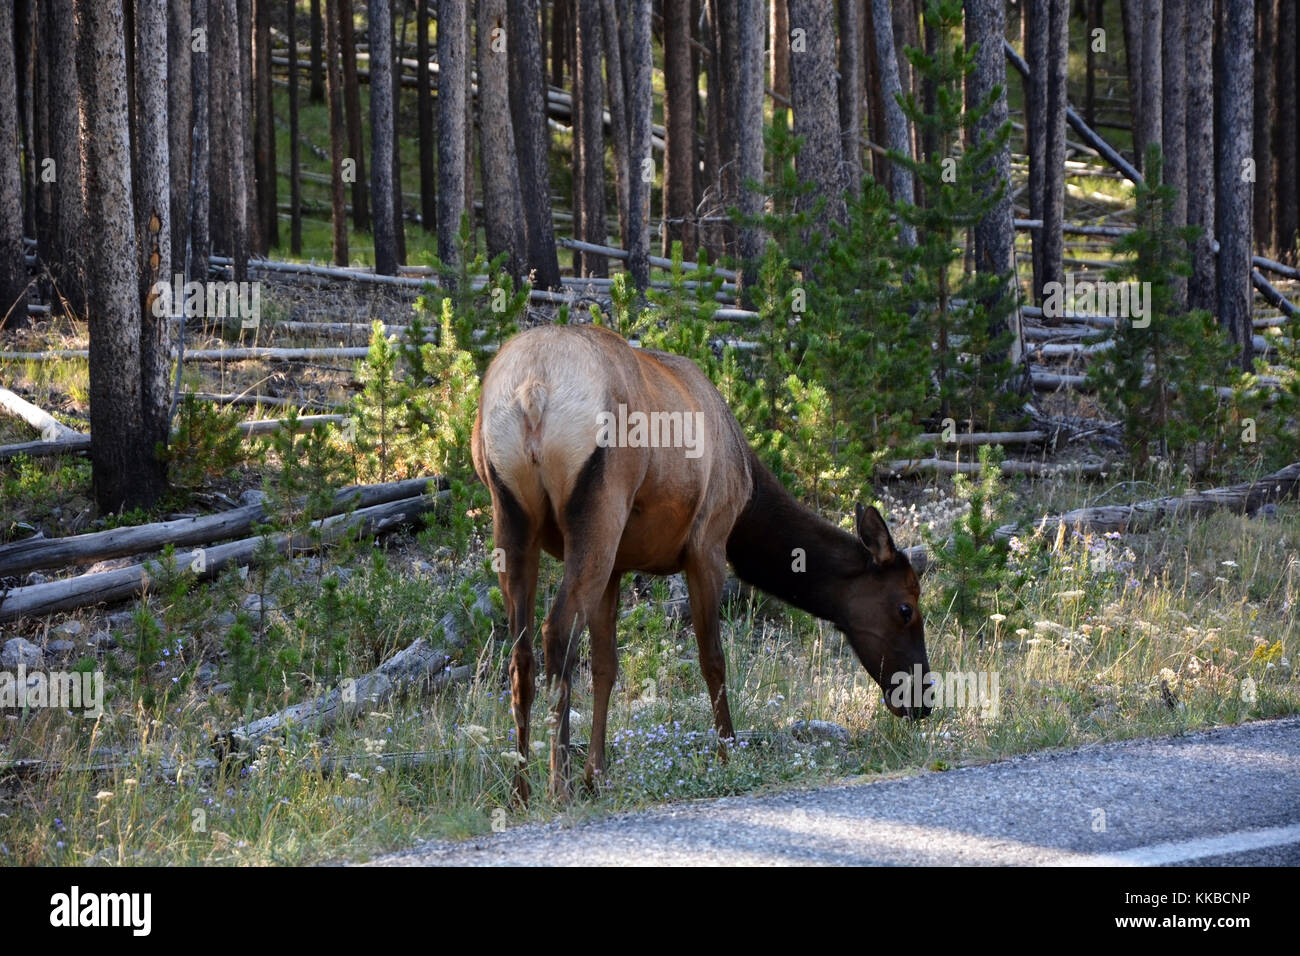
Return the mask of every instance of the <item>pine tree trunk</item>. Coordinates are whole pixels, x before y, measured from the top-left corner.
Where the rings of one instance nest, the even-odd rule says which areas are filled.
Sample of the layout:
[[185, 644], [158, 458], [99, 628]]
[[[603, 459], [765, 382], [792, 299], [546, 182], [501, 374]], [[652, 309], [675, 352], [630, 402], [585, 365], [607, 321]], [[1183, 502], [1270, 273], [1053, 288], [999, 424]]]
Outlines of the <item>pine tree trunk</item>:
[[[1029, 165], [1027, 186], [1030, 219], [1043, 220], [1047, 163], [1048, 96], [1050, 82], [1050, 66], [1048, 56], [1050, 17], [1047, 3], [1026, 5], [1023, 9], [1022, 24], [1024, 55], [1030, 72], [1023, 84], [1025, 107], [1025, 146]], [[1044, 268], [1045, 231], [1041, 228], [1031, 234], [1032, 252], [1032, 300], [1041, 305], [1044, 296], [1043, 287], [1047, 279]]]
[[155, 51], [163, 55], [136, 56], [138, 121], [140, 135], [139, 160], [133, 204], [136, 217], [136, 245], [138, 253], [140, 320], [141, 427], [148, 448], [168, 440], [171, 398], [170, 377], [172, 357], [170, 317], [155, 313], [155, 284], [172, 282], [168, 89], [168, 41], [167, 0], [138, 0], [136, 11], [136, 43], [138, 51]]
[[1141, 121], [1136, 142], [1138, 168], [1146, 173], [1145, 161], [1147, 147], [1151, 144], [1163, 145], [1162, 121], [1163, 117], [1162, 30], [1162, 18], [1163, 0], [1143, 0], [1143, 18], [1140, 29], [1141, 41], [1141, 88], [1142, 102], [1140, 114]]
[[253, 40], [254, 134], [260, 251], [264, 256], [271, 247], [279, 246], [278, 219], [278, 199], [273, 98], [271, 38], [270, 39], [271, 0], [253, 0], [254, 33]]
[[[885, 143], [884, 115], [885, 105], [881, 84], [880, 67], [875, 44], [875, 26], [871, 0], [863, 0], [863, 19], [864, 53], [866, 76], [866, 103], [868, 138], [875, 144]], [[890, 164], [873, 149], [869, 155], [871, 173], [874, 179], [888, 189], [890, 185]]]
[[35, 103], [36, 95], [35, 68], [38, 26], [36, 14], [36, 0], [16, 0], [14, 13], [16, 22], [14, 43], [15, 69], [17, 77], [19, 140], [23, 157], [23, 235], [39, 238], [36, 220], [37, 167]]
[[[1162, 88], [1163, 181], [1175, 188], [1176, 194], [1168, 209], [1169, 226], [1180, 229], [1187, 225], [1187, 194], [1189, 183], [1187, 172], [1186, 129], [1186, 0], [1166, 0], [1162, 22], [1163, 37], [1162, 42], [1163, 73]], [[1175, 275], [1172, 283], [1175, 309], [1185, 310], [1187, 299], [1187, 278]]]
[[[574, 142], [574, 191], [573, 202], [579, 237], [587, 242], [603, 245], [607, 242], [606, 214], [604, 196], [604, 92], [601, 51], [602, 17], [599, 0], [578, 0], [576, 40], [577, 64], [573, 101], [575, 109]], [[579, 259], [579, 275], [604, 277], [608, 275], [607, 257], [592, 253], [581, 253]]]
[[11, 80], [0, 84], [0, 328], [15, 328], [26, 324], [27, 288], [28, 281], [23, 240], [23, 186], [18, 145], [19, 114], [17, 88], [12, 81], [15, 71], [13, 4], [1, 3], [0, 8], [0, 75]]
[[191, 0], [168, 0], [168, 94], [170, 186], [171, 248], [175, 272], [184, 271], [189, 235], [188, 201], [193, 131], [191, 76]]
[[790, 94], [789, 84], [790, 80], [790, 33], [787, 0], [770, 0], [770, 67], [771, 87], [778, 97], [788, 101]]
[[512, 125], [499, 119], [508, 115], [510, 98], [506, 0], [477, 0], [478, 129], [480, 143], [479, 156], [485, 200], [483, 214], [488, 258], [492, 259], [503, 253], [507, 255], [505, 267], [509, 274], [516, 277], [524, 275], [526, 258], [522, 203]]
[[1125, 54], [1126, 71], [1128, 79], [1128, 96], [1134, 152], [1135, 165], [1140, 169], [1142, 162], [1142, 151], [1139, 145], [1143, 128], [1143, 95], [1142, 84], [1144, 73], [1142, 62], [1142, 32], [1146, 0], [1121, 0], [1121, 6]]
[[[44, 53], [48, 44], [48, 0], [37, 0], [32, 8], [34, 12], [31, 34], [33, 65], [32, 111], [33, 117], [31, 153], [38, 166], [43, 166], [52, 153], [50, 140], [49, 59]], [[55, 216], [55, 197], [45, 180], [43, 168], [35, 177], [36, 191], [28, 196], [28, 200], [33, 206], [36, 219], [37, 250], [44, 256], [52, 249], [57, 227]]]
[[87, 257], [87, 299], [91, 335], [89, 356], [92, 478], [96, 500], [102, 514], [154, 503], [165, 490], [166, 469], [154, 453], [154, 440], [143, 425], [140, 304], [135, 273], [137, 254], [131, 185], [125, 24], [122, 5], [91, 0], [74, 2], [80, 101], [80, 141], [83, 149], [86, 244], [96, 253]]
[[668, 256], [673, 242], [682, 241], [684, 258], [692, 261], [696, 252], [695, 195], [695, 114], [696, 80], [692, 67], [690, 0], [664, 0], [664, 95], [665, 157], [663, 191], [663, 216], [666, 221], [663, 254]]
[[799, 199], [799, 208], [812, 212], [819, 199], [825, 203], [815, 217], [816, 229], [829, 239], [831, 222], [843, 224], [847, 217], [845, 200], [835, 58], [835, 33], [831, 9], [816, 0], [788, 0], [791, 31], [795, 36], [802, 30], [803, 51], [791, 46], [791, 91], [794, 110], [794, 133], [805, 141], [796, 158], [797, 175], [803, 182], [816, 184], [816, 189]]
[[417, 102], [420, 169], [421, 225], [424, 231], [431, 234], [436, 232], [436, 204], [434, 152], [434, 119], [430, 64], [429, 31], [430, 27], [429, 6], [433, 0], [417, 0]]
[[1251, 278], [1252, 261], [1253, 187], [1247, 176], [1248, 161], [1252, 158], [1253, 88], [1252, 61], [1255, 31], [1254, 0], [1223, 0], [1219, 28], [1215, 75], [1216, 167], [1216, 223], [1219, 246], [1217, 285], [1218, 320], [1241, 350], [1240, 365], [1246, 371], [1253, 367], [1252, 287]]
[[519, 160], [519, 173], [527, 252], [526, 267], [532, 273], [535, 286], [542, 289], [553, 289], [561, 286], [552, 214], [549, 156], [549, 130], [546, 120], [546, 100], [545, 77], [537, 0], [511, 0], [508, 4], [509, 29], [508, 55], [510, 60], [511, 114]]
[[1212, 49], [1214, 0], [1187, 0], [1185, 15], [1186, 29], [1186, 165], [1189, 188], [1187, 196], [1187, 224], [1201, 228], [1202, 232], [1192, 245], [1192, 272], [1188, 282], [1188, 303], [1191, 308], [1217, 312], [1216, 256], [1214, 252], [1216, 179], [1214, 141], [1215, 127], [1214, 64]]
[[335, 265], [345, 266], [349, 264], [347, 215], [343, 174], [347, 147], [347, 132], [340, 65], [340, 0], [325, 0], [324, 26], [326, 43], [326, 83], [330, 117], [331, 149], [332, 254]]
[[376, 274], [396, 276], [397, 268], [393, 203], [392, 154], [394, 147], [392, 65], [392, 24], [388, 0], [369, 0], [369, 18], [370, 72], [369, 95], [371, 142], [371, 194], [373, 202], [373, 228]]
[[[50, 136], [56, 173], [56, 232], [53, 251], [53, 270], [56, 287], [55, 304], [66, 301], [69, 311], [79, 315], [84, 311], [84, 283], [81, 172], [78, 126], [78, 96], [75, 40], [73, 34], [73, 0], [50, 0], [50, 14], [48, 54], [50, 59]], [[0, 214], [7, 222], [9, 216]]]
[[337, 0], [339, 37], [342, 62], [343, 96], [347, 128], [348, 157], [355, 161], [355, 179], [352, 184], [353, 223], [356, 229], [363, 232], [371, 230], [362, 127], [362, 119], [356, 54], [353, 0]]
[[1297, 173], [1300, 149], [1300, 110], [1298, 106], [1297, 59], [1300, 55], [1297, 32], [1297, 20], [1300, 16], [1296, 3], [1280, 0], [1277, 33], [1279, 53], [1276, 58], [1277, 122], [1275, 179], [1276, 214], [1273, 247], [1287, 262], [1296, 262], [1297, 233], [1300, 228], [1300, 205], [1296, 202], [1300, 177]]
[[207, 278], [211, 245], [210, 241], [212, 162], [210, 143], [211, 114], [210, 103], [211, 82], [208, 51], [210, 38], [209, 0], [194, 0], [191, 7], [191, 36], [199, 39], [191, 41], [191, 87], [193, 95], [193, 128], [190, 158], [190, 181], [188, 193], [189, 252], [188, 273], [191, 278], [204, 282]]
[[439, 70], [438, 99], [438, 206], [437, 213], [438, 257], [445, 265], [452, 267], [459, 262], [458, 235], [462, 213], [465, 207], [467, 187], [465, 172], [466, 137], [465, 116], [467, 90], [462, 66], [467, 55], [468, 30], [466, 0], [439, 0], [437, 24], [437, 47]]
[[628, 140], [626, 106], [626, 73], [622, 60], [622, 46], [615, 0], [601, 0], [602, 24], [602, 40], [606, 57], [606, 87], [610, 124], [610, 139], [614, 170], [614, 186], [620, 239], [625, 249], [629, 239], [628, 180], [630, 174], [628, 162]]
[[[310, 81], [309, 100], [314, 103], [323, 103], [325, 99], [325, 91], [324, 68], [322, 48], [322, 35], [323, 25], [321, 11], [321, 0], [310, 0]], [[198, 4], [204, 0], [195, 0]]]
[[649, 285], [650, 215], [651, 190], [654, 170], [651, 121], [652, 99], [651, 77], [652, 65], [651, 0], [630, 0], [628, 42], [624, 58], [627, 80], [627, 102], [629, 125], [629, 217], [631, 230], [627, 268], [636, 288], [643, 290]]
[[[236, 0], [212, 0], [210, 10], [208, 67], [210, 80], [210, 140], [213, 145], [212, 244], [214, 249], [232, 257], [235, 281], [247, 280], [248, 239], [247, 172], [249, 165], [245, 163], [246, 116], [243, 100], [242, 68], [240, 64], [239, 20]], [[221, 58], [210, 55], [213, 50], [222, 50]]]
[[[764, 196], [761, 187], [764, 169], [763, 119], [764, 93], [764, 21], [762, 0], [740, 0], [738, 21], [740, 31], [738, 36], [739, 70], [736, 80], [736, 109], [738, 137], [736, 155], [739, 189], [739, 209], [743, 219], [756, 219], [763, 211]], [[738, 231], [738, 252], [750, 284], [756, 280], [757, 264], [762, 256], [765, 241], [762, 230], [755, 226], [741, 224]]]
[[839, 75], [838, 92], [839, 118], [843, 167], [842, 178], [849, 194], [856, 196], [861, 188], [862, 171], [863, 93], [862, 32], [859, 16], [859, 0], [838, 0], [838, 25]]
[[1043, 240], [1043, 282], [1064, 283], [1063, 246], [1063, 232], [1065, 184], [1067, 84], [1069, 43], [1068, 32], [1069, 0], [1049, 0], [1049, 13], [1047, 59], [1048, 72], [1046, 150], [1044, 167], [1043, 224], [1040, 232]]
[[[392, 177], [392, 199], [394, 234], [394, 245], [398, 265], [407, 262], [405, 231], [405, 210], [402, 181], [401, 154], [400, 145], [403, 141], [401, 98], [402, 86], [402, 70], [400, 61], [403, 57], [400, 41], [395, 38], [391, 72], [393, 112], [393, 145], [391, 161]], [[398, 0], [403, 6], [401, 29], [404, 36], [407, 21], [404, 0]]]
[[262, 220], [258, 197], [258, 169], [254, 143], [255, 125], [255, 99], [252, 58], [253, 52], [253, 32], [252, 0], [237, 0], [241, 91], [241, 134], [243, 145], [243, 160], [241, 173], [244, 183], [245, 197], [244, 201], [246, 230], [245, 248], [255, 254], [264, 255], [266, 251], [262, 230]]
[[[1256, 164], [1256, 173], [1254, 185], [1254, 245], [1267, 255], [1275, 255], [1272, 247], [1274, 203], [1276, 199], [1273, 171], [1274, 154], [1272, 138], [1274, 119], [1275, 82], [1274, 51], [1278, 39], [1275, 35], [1276, 20], [1273, 15], [1274, 0], [1255, 0], [1255, 24], [1253, 153]], [[1300, 172], [1293, 167], [1290, 173], [1293, 180]], [[1291, 122], [1297, 121], [1293, 114]]]
[[[879, 67], [880, 83], [884, 106], [884, 144], [886, 148], [907, 157], [912, 157], [910, 130], [898, 98], [903, 94], [894, 44], [893, 23], [889, 0], [871, 0], [876, 58]], [[900, 164], [890, 162], [891, 194], [895, 202], [910, 204], [914, 202], [913, 178], [910, 170]], [[915, 227], [906, 223], [899, 223], [899, 239], [905, 246], [914, 247], [917, 242]]]
[[301, 150], [298, 114], [299, 94], [297, 39], [297, 0], [287, 0], [286, 29], [289, 53], [288, 96], [290, 153], [289, 177], [290, 181], [290, 252], [294, 257], [302, 254], [301, 206]]
[[[1001, 44], [1006, 31], [1005, 10], [1002, 4], [965, 0], [965, 39], [967, 47], [978, 46], [973, 71], [966, 77], [966, 110], [974, 110], [999, 89], [992, 107], [971, 132], [973, 141], [982, 141], [994, 136], [1008, 121], [1005, 55]], [[1014, 295], [1016, 290], [1015, 273], [1013, 208], [1010, 192], [1010, 143], [991, 158], [990, 189], [1003, 188], [1003, 195], [974, 227], [975, 268], [982, 274], [1008, 277], [1004, 295]], [[1012, 362], [1019, 360], [1019, 345], [1013, 345]], [[995, 335], [1001, 332], [1009, 319], [999, 319], [1003, 327], [994, 328]], [[1013, 329], [1019, 325], [1011, 320]]]
[[1095, 103], [1096, 95], [1096, 53], [1093, 39], [1095, 31], [1102, 28], [1103, 18], [1103, 0], [1085, 0], [1087, 26], [1086, 45], [1086, 69], [1084, 115], [1087, 126], [1096, 129]]

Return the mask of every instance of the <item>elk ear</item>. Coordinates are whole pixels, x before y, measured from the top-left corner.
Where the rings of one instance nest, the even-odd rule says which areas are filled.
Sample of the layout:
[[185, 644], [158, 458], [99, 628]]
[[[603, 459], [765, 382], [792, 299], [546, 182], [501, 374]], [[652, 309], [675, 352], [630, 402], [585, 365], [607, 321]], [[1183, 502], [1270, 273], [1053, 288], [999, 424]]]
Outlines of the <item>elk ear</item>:
[[855, 505], [856, 526], [859, 538], [877, 565], [887, 564], [895, 558], [896, 548], [883, 518], [874, 506], [864, 507], [860, 502]]

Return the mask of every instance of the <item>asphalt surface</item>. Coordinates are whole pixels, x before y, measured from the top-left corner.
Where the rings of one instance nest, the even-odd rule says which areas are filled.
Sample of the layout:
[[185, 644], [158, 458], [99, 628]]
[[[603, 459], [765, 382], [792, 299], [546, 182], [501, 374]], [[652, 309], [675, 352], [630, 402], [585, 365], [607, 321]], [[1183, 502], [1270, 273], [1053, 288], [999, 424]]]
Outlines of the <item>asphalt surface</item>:
[[569, 826], [560, 823], [518, 826], [497, 834], [461, 842], [436, 842], [373, 860], [369, 865], [1096, 865], [1111, 866], [1300, 865], [1300, 718], [1290, 717], [1164, 739], [1132, 741], [1024, 756], [988, 765], [770, 795], [696, 801]]

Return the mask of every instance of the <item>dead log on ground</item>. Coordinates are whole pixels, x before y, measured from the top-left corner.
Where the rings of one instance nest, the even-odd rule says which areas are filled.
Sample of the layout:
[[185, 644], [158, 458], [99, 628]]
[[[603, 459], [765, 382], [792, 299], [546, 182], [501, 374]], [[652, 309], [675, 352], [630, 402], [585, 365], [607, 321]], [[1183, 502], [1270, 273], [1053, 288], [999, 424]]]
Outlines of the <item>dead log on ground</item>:
[[7, 389], [0, 387], [0, 410], [19, 418], [40, 431], [44, 440], [51, 441], [61, 438], [69, 438], [80, 435], [77, 431], [63, 424], [48, 413]]

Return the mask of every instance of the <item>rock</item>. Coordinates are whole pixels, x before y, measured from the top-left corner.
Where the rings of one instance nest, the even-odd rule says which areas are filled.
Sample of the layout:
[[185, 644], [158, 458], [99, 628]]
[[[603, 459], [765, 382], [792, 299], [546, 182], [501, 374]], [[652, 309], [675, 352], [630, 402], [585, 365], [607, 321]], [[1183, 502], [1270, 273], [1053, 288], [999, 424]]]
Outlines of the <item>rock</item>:
[[45, 652], [51, 656], [67, 657], [71, 656], [76, 650], [76, 645], [73, 641], [64, 639], [49, 641], [45, 647]]
[[223, 694], [227, 693], [231, 690], [233, 685], [227, 681], [226, 683], [221, 683], [214, 685], [211, 689], [211, 694]]
[[264, 504], [267, 496], [263, 491], [256, 489], [250, 489], [241, 493], [239, 497], [239, 504], [247, 506]]
[[8, 671], [14, 671], [21, 665], [28, 670], [38, 669], [42, 667], [44, 662], [44, 655], [40, 648], [23, 638], [13, 638], [5, 642], [0, 653], [0, 667]]
[[36, 585], [48, 583], [50, 579], [45, 575], [38, 571], [33, 571], [27, 575], [26, 582], [27, 585]]
[[208, 662], [203, 662], [198, 667], [196, 673], [196, 679], [199, 684], [206, 685], [213, 683], [216, 679], [218, 675], [218, 670], [217, 666]]
[[236, 621], [236, 613], [229, 611], [225, 611], [215, 617], [212, 623], [214, 627], [220, 630], [228, 630]]
[[824, 740], [847, 742], [850, 736], [847, 728], [833, 722], [818, 720], [798, 720], [791, 723], [790, 732], [798, 740], [805, 742]]
[[422, 576], [433, 576], [435, 572], [435, 568], [429, 562], [421, 560], [416, 560], [411, 565], [412, 571], [416, 574]]
[[67, 620], [53, 629], [52, 633], [62, 638], [75, 638], [83, 632], [84, 626], [79, 620]]
[[134, 620], [134, 609], [112, 613], [106, 619], [106, 623], [109, 630], [123, 630], [133, 626]]
[[97, 648], [107, 650], [116, 648], [118, 646], [116, 641], [108, 630], [98, 630], [88, 640], [88, 644]]
[[241, 603], [241, 607], [245, 612], [255, 615], [274, 610], [278, 607], [278, 603], [273, 596], [267, 595], [264, 599], [261, 594], [254, 593], [246, 596]]

